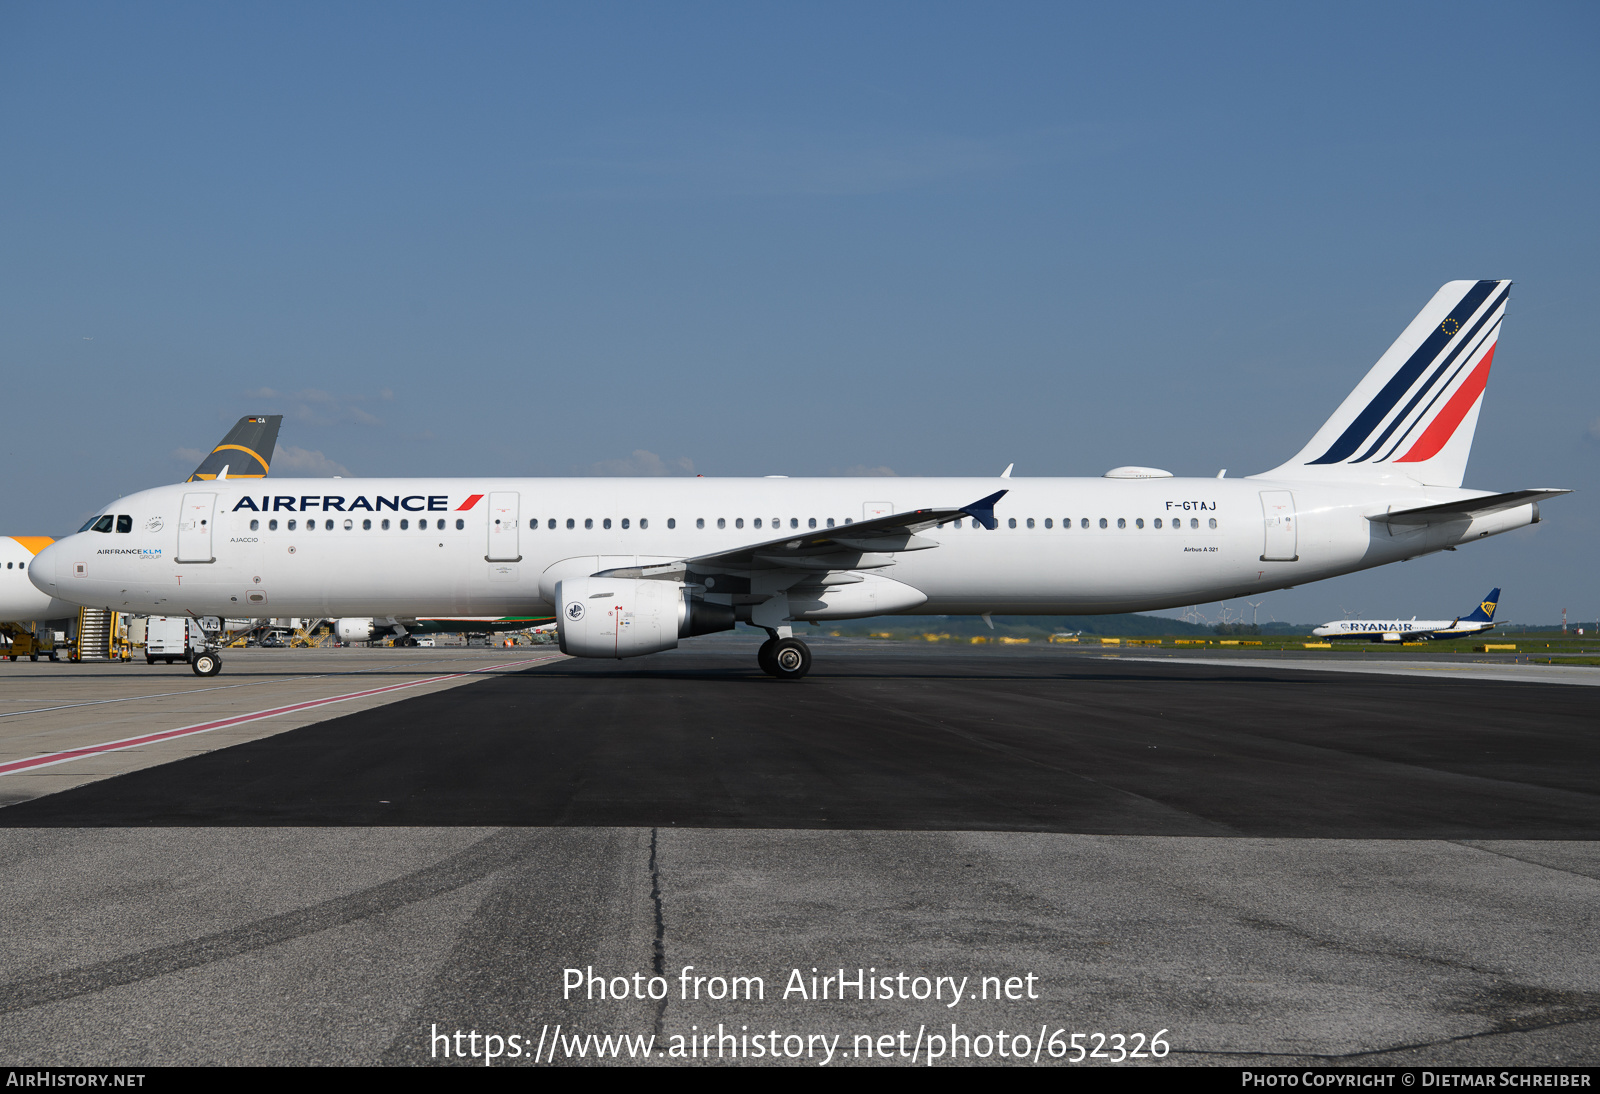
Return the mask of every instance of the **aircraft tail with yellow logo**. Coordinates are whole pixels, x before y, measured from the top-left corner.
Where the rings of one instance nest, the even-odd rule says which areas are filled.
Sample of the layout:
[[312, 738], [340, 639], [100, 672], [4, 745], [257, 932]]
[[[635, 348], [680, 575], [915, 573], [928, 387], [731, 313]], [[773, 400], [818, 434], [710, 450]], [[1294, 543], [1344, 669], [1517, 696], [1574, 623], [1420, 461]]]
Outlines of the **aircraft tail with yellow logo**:
[[243, 417], [185, 481], [216, 480], [225, 470], [227, 479], [265, 477], [269, 472], [282, 419], [281, 415]]
[[1469, 622], [1492, 623], [1501, 590], [1497, 587], [1490, 592], [1473, 612], [1463, 617], [1459, 622]]

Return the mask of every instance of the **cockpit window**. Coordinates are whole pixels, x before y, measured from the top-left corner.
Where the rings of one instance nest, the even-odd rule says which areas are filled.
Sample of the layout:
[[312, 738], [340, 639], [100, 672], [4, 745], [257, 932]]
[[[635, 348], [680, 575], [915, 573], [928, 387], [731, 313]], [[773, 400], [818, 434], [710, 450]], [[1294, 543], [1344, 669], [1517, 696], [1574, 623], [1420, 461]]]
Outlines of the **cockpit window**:
[[85, 532], [91, 529], [101, 517], [98, 515], [90, 518], [85, 523], [78, 531], [80, 532]]
[[132, 517], [129, 515], [118, 515], [116, 518], [116, 532], [125, 534], [132, 532]]
[[108, 514], [100, 517], [93, 522], [92, 529], [97, 532], [106, 533], [110, 533], [113, 527], [114, 519], [113, 515]]

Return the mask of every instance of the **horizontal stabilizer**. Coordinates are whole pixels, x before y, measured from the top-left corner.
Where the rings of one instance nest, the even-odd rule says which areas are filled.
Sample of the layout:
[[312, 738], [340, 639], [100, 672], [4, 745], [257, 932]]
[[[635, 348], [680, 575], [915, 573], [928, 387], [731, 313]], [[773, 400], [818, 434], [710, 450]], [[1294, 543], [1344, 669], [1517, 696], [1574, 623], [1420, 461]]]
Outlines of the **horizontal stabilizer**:
[[1369, 521], [1394, 525], [1425, 525], [1467, 520], [1486, 514], [1516, 507], [1572, 492], [1565, 489], [1530, 489], [1465, 499], [1434, 505], [1367, 516]]

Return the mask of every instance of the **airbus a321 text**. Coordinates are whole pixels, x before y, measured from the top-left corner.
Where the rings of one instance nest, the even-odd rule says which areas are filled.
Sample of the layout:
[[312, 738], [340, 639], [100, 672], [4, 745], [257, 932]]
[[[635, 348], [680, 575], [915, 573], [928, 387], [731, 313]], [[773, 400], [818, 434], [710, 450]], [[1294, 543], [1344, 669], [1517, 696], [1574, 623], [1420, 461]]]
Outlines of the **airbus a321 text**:
[[[556, 615], [562, 650], [580, 657], [624, 658], [672, 649], [682, 638], [730, 629], [741, 619], [768, 631], [757, 660], [770, 675], [793, 679], [809, 671], [811, 652], [792, 632], [797, 623], [892, 614], [1079, 614], [1145, 611], [1250, 595], [1429, 554], [1539, 521], [1539, 501], [1566, 490], [1482, 491], [1460, 487], [1511, 286], [1509, 281], [1452, 281], [1441, 288], [1300, 452], [1274, 469], [1246, 478], [1178, 478], [1154, 468], [1121, 467], [1096, 478], [305, 479], [276, 486], [228, 479], [152, 489], [119, 499], [78, 532], [43, 549], [27, 573], [40, 590], [63, 600], [133, 612], [235, 616], [399, 617]], [[218, 671], [215, 655], [194, 660], [197, 673]]]

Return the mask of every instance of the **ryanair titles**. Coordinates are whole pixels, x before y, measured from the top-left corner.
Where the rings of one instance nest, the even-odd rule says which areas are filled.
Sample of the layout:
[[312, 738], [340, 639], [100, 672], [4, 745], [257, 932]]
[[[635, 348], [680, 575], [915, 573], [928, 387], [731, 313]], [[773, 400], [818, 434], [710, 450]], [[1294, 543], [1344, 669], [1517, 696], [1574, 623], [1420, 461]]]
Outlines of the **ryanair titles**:
[[326, 512], [382, 511], [387, 510], [416, 512], [423, 511], [448, 511], [448, 496], [377, 496], [371, 499], [363, 495], [350, 499], [343, 496], [317, 495], [245, 497], [234, 506], [233, 511], [247, 510], [263, 512], [272, 511], [305, 512], [315, 510]]

